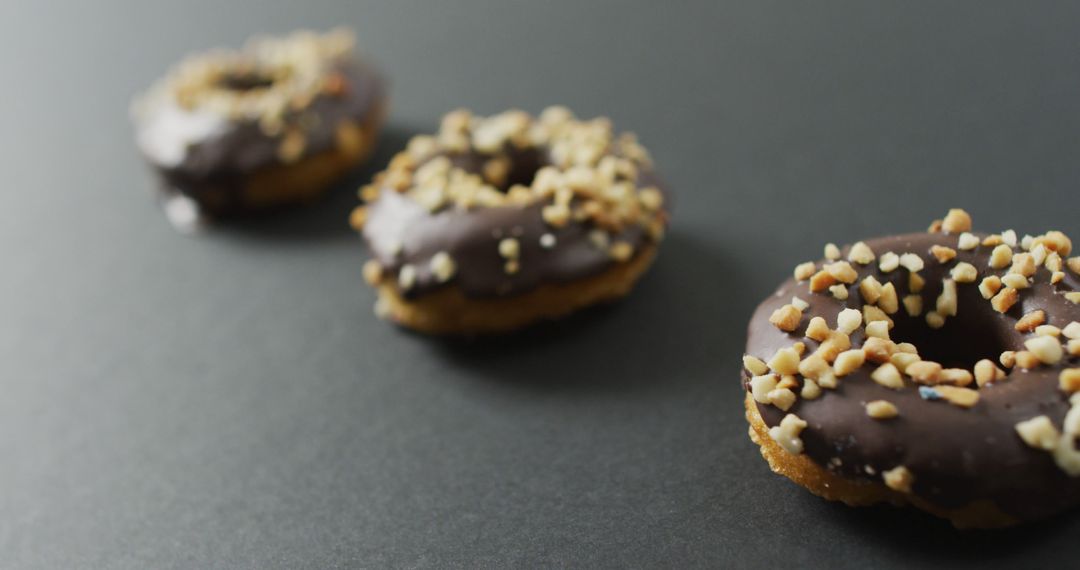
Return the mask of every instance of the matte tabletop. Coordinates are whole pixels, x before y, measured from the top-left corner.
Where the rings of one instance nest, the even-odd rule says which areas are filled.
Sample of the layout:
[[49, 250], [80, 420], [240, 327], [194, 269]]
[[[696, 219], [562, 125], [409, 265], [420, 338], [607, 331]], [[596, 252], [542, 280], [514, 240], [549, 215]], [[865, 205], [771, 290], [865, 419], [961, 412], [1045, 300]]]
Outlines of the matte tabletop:
[[[820, 256], [822, 244], [923, 229], [950, 207], [966, 207], [978, 228], [1036, 233], [1055, 228], [1080, 237], [1080, 5], [1002, 2], [774, 2], [309, 0], [304, 2], [46, 2], [8, 0], [0, 5], [0, 167], [0, 566], [13, 568], [692, 567], [1067, 567], [1080, 557], [1080, 514], [1003, 532], [959, 532], [929, 516], [888, 507], [855, 509], [825, 502], [771, 472], [747, 436], [738, 376], [748, 317], [800, 261]], [[373, 317], [374, 293], [362, 283], [363, 247], [346, 222], [356, 191], [412, 135], [434, 129], [443, 113], [462, 106], [487, 114], [513, 107], [535, 112], [562, 103], [583, 117], [602, 115], [638, 134], [677, 197], [673, 222], [656, 264], [624, 302], [510, 338], [454, 343], [407, 333]], [[129, 100], [190, 50], [239, 45], [250, 34], [353, 26], [362, 49], [391, 79], [392, 109], [376, 158], [318, 206], [185, 236], [170, 228], [152, 195], [153, 180], [135, 150], [128, 113]]]

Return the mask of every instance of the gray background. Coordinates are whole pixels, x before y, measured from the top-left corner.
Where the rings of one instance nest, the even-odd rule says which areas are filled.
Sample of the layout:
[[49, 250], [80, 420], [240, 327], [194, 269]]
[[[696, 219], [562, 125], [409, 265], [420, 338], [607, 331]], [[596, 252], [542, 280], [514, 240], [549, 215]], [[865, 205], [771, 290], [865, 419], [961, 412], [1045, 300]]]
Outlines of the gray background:
[[[110, 2], [6, 2], [0, 5], [0, 71], [4, 76], [0, 122], [0, 565], [14, 568], [680, 566], [1068, 565], [1079, 554], [1077, 515], [1003, 533], [957, 533], [928, 516], [886, 508], [855, 510], [821, 501], [770, 472], [747, 437], [737, 373], [748, 314], [799, 261], [817, 256], [824, 241], [850, 242], [866, 236], [920, 230], [949, 206], [966, 206], [982, 229], [1034, 232], [1057, 228], [1080, 237], [1080, 39], [1076, 4], [899, 2], [670, 2], [488, 1]], [[639, 134], [679, 197], [674, 224], [657, 264], [627, 302], [521, 336], [470, 345], [410, 335], [372, 318], [373, 295], [361, 282], [362, 247], [344, 223], [357, 184], [375, 171], [367, 167], [324, 204], [294, 214], [231, 226], [194, 238], [172, 232], [150, 195], [151, 179], [136, 155], [126, 114], [129, 98], [190, 49], [237, 44], [249, 34], [339, 24], [355, 26], [362, 45], [392, 78], [393, 110], [377, 163], [457, 105], [488, 113], [515, 106], [534, 112], [551, 103], [567, 104], [583, 116], [604, 114]]]

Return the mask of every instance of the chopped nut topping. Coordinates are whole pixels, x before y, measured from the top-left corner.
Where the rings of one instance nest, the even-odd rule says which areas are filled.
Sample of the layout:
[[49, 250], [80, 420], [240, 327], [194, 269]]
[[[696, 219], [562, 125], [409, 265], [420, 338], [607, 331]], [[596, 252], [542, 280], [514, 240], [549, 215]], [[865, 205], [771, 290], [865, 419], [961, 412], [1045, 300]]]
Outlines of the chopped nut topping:
[[829, 290], [833, 297], [839, 300], [845, 300], [848, 298], [849, 294], [848, 288], [844, 285], [840, 284], [835, 284], [837, 285], [830, 286]]
[[1071, 292], [1065, 294], [1066, 299], [1075, 304], [1080, 304], [1080, 292]]
[[827, 243], [824, 249], [824, 255], [826, 259], [833, 260], [838, 260], [841, 256], [840, 250], [836, 245], [832, 243]]
[[914, 344], [908, 343], [898, 343], [896, 346], [897, 351], [910, 354], [918, 354], [918, 351]]
[[1048, 336], [1056, 338], [1061, 335], [1061, 329], [1055, 326], [1051, 325], [1041, 325], [1036, 327], [1034, 332], [1038, 336]]
[[877, 321], [883, 321], [887, 322], [890, 329], [894, 326], [892, 319], [883, 311], [880, 308], [868, 305], [863, 305], [863, 319], [866, 324]]
[[[815, 354], [818, 354], [828, 362], [833, 362], [837, 358], [839, 354], [851, 348], [851, 344], [849, 336], [840, 331], [831, 331], [828, 337], [819, 347]], [[819, 379], [819, 383], [823, 387], [828, 388], [823, 379]]]
[[993, 246], [997, 246], [1003, 244], [1003, 240], [1001, 236], [997, 234], [986, 236], [981, 243], [981, 245], [989, 247]]
[[859, 287], [860, 293], [867, 304], [876, 304], [882, 293], [882, 285], [872, 276], [867, 276], [860, 282]]
[[888, 388], [899, 390], [905, 387], [900, 372], [894, 364], [890, 363], [885, 363], [876, 369], [871, 375], [872, 380], [878, 384]]
[[796, 296], [792, 297], [791, 305], [800, 311], [806, 311], [810, 306], [810, 304], [804, 300]]
[[770, 403], [768, 395], [771, 391], [775, 389], [778, 383], [778, 377], [774, 373], [752, 377], [750, 382], [751, 394], [756, 403], [766, 404]]
[[1065, 369], [1060, 373], [1059, 380], [1061, 390], [1071, 394], [1080, 391], [1080, 368], [1072, 368], [1068, 369]]
[[793, 348], [784, 348], [777, 351], [768, 363], [769, 368], [780, 375], [797, 374], [800, 358], [798, 352]]
[[816, 353], [799, 362], [798, 373], [807, 378], [816, 380], [827, 374], [832, 374], [832, 369], [828, 362], [821, 356]]
[[1029, 253], [1020, 253], [1014, 255], [1012, 259], [1012, 265], [1009, 271], [1012, 274], [1018, 274], [1027, 277], [1032, 277], [1036, 271], [1036, 263], [1033, 255]]
[[[879, 264], [879, 269], [883, 272], [887, 273], [896, 270], [900, 264], [900, 259], [894, 252], [887, 252], [880, 257]], [[1075, 272], [1080, 273], [1080, 268]], [[1077, 267], [1080, 267], [1079, 263]]]
[[516, 238], [503, 238], [498, 245], [499, 255], [507, 259], [517, 259], [520, 253], [520, 244]]
[[865, 328], [867, 337], [889, 340], [889, 329], [887, 321], [874, 321], [867, 324]]
[[456, 271], [456, 264], [447, 252], [443, 251], [437, 253], [431, 258], [430, 265], [431, 272], [436, 278], [438, 282], [443, 283], [449, 281], [454, 275]]
[[899, 352], [893, 354], [890, 358], [890, 363], [894, 365], [901, 373], [906, 373], [907, 369], [910, 365], [921, 361], [920, 357], [916, 354]]
[[775, 310], [769, 318], [769, 322], [774, 325], [779, 329], [786, 332], [791, 332], [797, 329], [801, 320], [802, 314], [801, 310], [790, 304]]
[[1057, 446], [1060, 435], [1056, 428], [1053, 425], [1049, 417], [1042, 415], [1016, 424], [1015, 428], [1018, 434], [1025, 443], [1031, 447], [1044, 450], [1051, 451]]
[[850, 284], [855, 282], [858, 276], [856, 271], [847, 261], [838, 261], [827, 265], [826, 264], [825, 269], [832, 277], [838, 281], [846, 284]]
[[866, 410], [869, 417], [876, 419], [889, 419], [897, 417], [900, 414], [898, 408], [890, 402], [883, 400], [877, 400], [866, 403]]
[[414, 286], [417, 278], [416, 269], [413, 265], [405, 264], [400, 268], [398, 276], [398, 285], [403, 290], [409, 290]]
[[542, 248], [547, 249], [551, 249], [555, 247], [556, 243], [556, 238], [552, 233], [546, 233], [541, 235], [539, 239], [539, 243]]
[[1059, 283], [1064, 280], [1065, 276], [1066, 276], [1064, 272], [1060, 271], [1054, 271], [1051, 276], [1051, 284], [1055, 284]]
[[1020, 243], [1022, 249], [1026, 251], [1031, 249], [1035, 239], [1032, 235], [1025, 235], [1022, 239]]
[[1075, 357], [1080, 357], [1080, 339], [1072, 339], [1068, 341], [1066, 350], [1069, 355]]
[[895, 491], [906, 493], [910, 493], [915, 480], [913, 473], [906, 466], [898, 466], [894, 468], [883, 472], [883, 479], [887, 487]]
[[797, 396], [790, 388], [778, 388], [768, 392], [769, 403], [786, 412], [796, 402]]
[[1006, 313], [1012, 306], [1016, 304], [1019, 298], [1018, 292], [1015, 288], [1007, 287], [1000, 290], [991, 300], [992, 307], [1000, 313]]
[[809, 323], [805, 335], [806, 337], [820, 342], [825, 340], [831, 331], [828, 326], [824, 318], [820, 317], [813, 317]]
[[[1045, 262], [1048, 256], [1048, 253], [1045, 247], [1041, 244], [1034, 247], [1031, 251], [1031, 256], [1035, 266], [1042, 266]], [[1015, 258], [1014, 263], [1015, 265]]]
[[810, 261], [797, 265], [794, 271], [794, 278], [798, 281], [804, 281], [812, 277], [817, 270], [814, 262]]
[[1075, 274], [1080, 275], [1080, 256], [1069, 258], [1066, 262], [1066, 266]]
[[965, 232], [960, 234], [958, 241], [958, 248], [965, 251], [972, 250], [978, 247], [979, 243], [979, 239], [974, 235], [968, 232]]
[[873, 251], [866, 243], [859, 241], [852, 246], [848, 257], [849, 261], [863, 265], [867, 265], [873, 262], [876, 257]]
[[798, 455], [802, 453], [804, 446], [802, 441], [799, 436], [802, 431], [807, 427], [807, 423], [795, 414], [787, 414], [778, 426], [770, 428], [769, 433], [770, 437], [786, 451], [792, 454]]
[[936, 312], [943, 316], [957, 316], [958, 300], [956, 283], [951, 279], [943, 279], [943, 291], [937, 299], [936, 308]]
[[942, 223], [942, 229], [948, 233], [958, 233], [970, 231], [972, 228], [972, 220], [970, 215], [965, 211], [961, 209], [950, 209]]
[[1014, 326], [1015, 330], [1022, 332], [1032, 332], [1037, 327], [1045, 322], [1045, 312], [1042, 310], [1037, 310], [1023, 316], [1022, 318], [1018, 320]]
[[1060, 255], [1056, 252], [1052, 252], [1047, 255], [1043, 265], [1049, 270], [1053, 272], [1061, 272], [1064, 266], [1064, 263]]
[[999, 361], [1004, 367], [1009, 368], [1013, 368], [1016, 364], [1016, 351], [1003, 351], [999, 357]]
[[1038, 367], [1041, 363], [1040, 359], [1032, 352], [1026, 350], [1014, 352], [1015, 365], [1023, 369], [1033, 369]]
[[1080, 322], [1074, 321], [1065, 326], [1062, 330], [1062, 334], [1067, 338], [1072, 339], [1080, 339]]
[[936, 362], [928, 361], [918, 361], [908, 365], [905, 372], [915, 381], [922, 384], [937, 384], [941, 380], [942, 366]]
[[882, 287], [880, 296], [877, 303], [879, 307], [887, 314], [895, 314], [899, 309], [899, 303], [897, 294], [893, 283], [889, 282]]
[[843, 377], [850, 374], [861, 367], [865, 360], [865, 356], [862, 350], [848, 350], [839, 354], [836, 359], [834, 366], [834, 372], [837, 377]]
[[744, 368], [754, 376], [760, 376], [765, 375], [768, 371], [768, 367], [762, 360], [750, 355], [744, 355], [743, 360]]
[[813, 379], [805, 379], [803, 386], [800, 392], [801, 397], [808, 400], [814, 400], [821, 396], [821, 388]]
[[972, 383], [974, 379], [973, 374], [965, 369], [955, 368], [950, 368], [948, 369], [943, 369], [941, 373], [940, 380], [941, 384], [948, 384], [956, 386], [966, 386]]
[[1007, 245], [1003, 244], [998, 246], [992, 251], [989, 262], [990, 267], [994, 269], [1003, 269], [1011, 264], [1013, 255], [1013, 249]]
[[948, 247], [937, 245], [933, 245], [931, 248], [931, 253], [939, 263], [944, 264], [952, 260], [956, 257], [957, 253], [954, 249]]
[[980, 396], [979, 392], [975, 390], [967, 388], [945, 385], [940, 385], [933, 388], [941, 397], [950, 403], [959, 407], [970, 408], [977, 404]]
[[986, 299], [991, 299], [1001, 290], [1002, 283], [999, 277], [991, 275], [983, 279], [979, 286], [980, 294]]
[[1032, 247], [1039, 245], [1043, 245], [1047, 250], [1056, 252], [1063, 256], [1067, 256], [1072, 250], [1072, 244], [1070, 239], [1063, 233], [1059, 231], [1051, 231], [1034, 239], [1032, 243]]
[[959, 283], [972, 283], [976, 281], [978, 277], [978, 269], [973, 265], [966, 262], [960, 262], [951, 270], [950, 274], [955, 281]]
[[857, 309], [844, 309], [837, 315], [837, 330], [849, 335], [859, 328], [863, 322], [863, 315]]
[[912, 293], [917, 293], [921, 292], [925, 284], [925, 280], [917, 273], [911, 273], [909, 276], [909, 291]]
[[504, 273], [511, 275], [516, 274], [520, 269], [520, 262], [516, 259], [512, 259], [507, 261], [504, 265]]
[[1028, 288], [1030, 285], [1028, 278], [1019, 274], [1011, 273], [1002, 277], [1001, 281], [1005, 286], [1020, 290]]
[[930, 312], [926, 314], [925, 319], [927, 325], [933, 329], [938, 329], [943, 328], [946, 322], [946, 318], [939, 313], [935, 312]]
[[922, 299], [920, 295], [915, 294], [905, 296], [903, 300], [903, 304], [908, 315], [913, 317], [921, 315], [922, 310]]
[[784, 375], [780, 380], [777, 385], [777, 389], [792, 389], [797, 388], [799, 384], [796, 376], [792, 375]]
[[912, 253], [905, 253], [900, 256], [899, 262], [901, 266], [913, 273], [921, 271], [925, 265], [921, 257]]
[[634, 249], [633, 245], [625, 241], [616, 241], [609, 249], [609, 253], [613, 259], [619, 262], [626, 262], [634, 255]]
[[827, 289], [836, 283], [836, 279], [826, 270], [821, 270], [813, 275], [810, 279], [809, 286], [811, 292], [820, 292]]
[[868, 337], [864, 343], [862, 348], [866, 360], [879, 364], [888, 362], [891, 356], [896, 350], [895, 344], [890, 341], [886, 338], [874, 337]]
[[1017, 243], [1017, 235], [1015, 231], [1010, 229], [1005, 231], [1001, 233], [1001, 238], [1003, 243], [1011, 247], [1016, 247]]
[[994, 362], [988, 359], [984, 359], [977, 362], [974, 367], [974, 375], [977, 386], [982, 387], [990, 383], [1000, 381], [1006, 379], [1006, 373], [995, 365]]
[[383, 269], [381, 265], [378, 261], [372, 259], [365, 262], [362, 268], [362, 274], [364, 279], [368, 284], [373, 286], [377, 285], [382, 281]]
[[1056, 338], [1047, 336], [1041, 336], [1028, 339], [1024, 343], [1026, 348], [1039, 359], [1042, 363], [1050, 365], [1056, 364], [1062, 360], [1063, 356], [1063, 350], [1061, 344]]

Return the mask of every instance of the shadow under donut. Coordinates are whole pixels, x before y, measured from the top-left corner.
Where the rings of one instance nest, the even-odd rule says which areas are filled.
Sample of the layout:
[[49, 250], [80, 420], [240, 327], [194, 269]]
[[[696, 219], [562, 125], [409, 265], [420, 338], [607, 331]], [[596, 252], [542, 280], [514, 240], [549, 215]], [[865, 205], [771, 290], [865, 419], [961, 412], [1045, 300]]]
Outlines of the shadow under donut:
[[[674, 385], [717, 370], [717, 348], [729, 332], [715, 325], [722, 319], [720, 299], [726, 295], [722, 274], [725, 264], [716, 248], [673, 230], [661, 247], [656, 261], [627, 297], [614, 303], [592, 307], [558, 321], [542, 323], [510, 335], [428, 339], [436, 356], [454, 367], [467, 369], [479, 380], [544, 392], [593, 393], [646, 389]], [[685, 268], [695, 267], [694, 279], [686, 279]]]

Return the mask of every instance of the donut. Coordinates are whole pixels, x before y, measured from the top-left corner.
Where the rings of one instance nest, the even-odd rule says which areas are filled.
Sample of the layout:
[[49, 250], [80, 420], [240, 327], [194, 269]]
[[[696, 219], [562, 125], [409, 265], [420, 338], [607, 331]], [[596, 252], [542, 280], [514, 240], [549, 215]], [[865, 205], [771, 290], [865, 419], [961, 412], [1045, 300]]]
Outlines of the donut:
[[962, 527], [1003, 527], [1045, 518], [1080, 504], [1080, 257], [1070, 257], [1072, 242], [1058, 231], [1019, 238], [1014, 230], [995, 234], [972, 233], [970, 215], [956, 208], [926, 232], [860, 241], [847, 247], [825, 246], [825, 259], [798, 264], [790, 278], [756, 309], [749, 323], [742, 375], [750, 437], [773, 470], [822, 497], [855, 506], [883, 503], [914, 506]]
[[188, 57], [132, 104], [137, 146], [159, 178], [169, 215], [221, 217], [314, 200], [370, 154], [386, 110], [383, 83], [374, 68], [353, 56], [354, 36], [345, 29], [319, 34], [303, 30], [281, 38], [252, 38], [242, 50], [218, 50]]
[[615, 134], [609, 119], [578, 120], [564, 107], [549, 107], [537, 117], [516, 109], [485, 118], [460, 109], [444, 116], [437, 134], [416, 136], [360, 194], [365, 204], [352, 211], [351, 224], [360, 231], [372, 258], [363, 266], [363, 276], [377, 290], [376, 315], [412, 329], [431, 334], [477, 334], [506, 332], [540, 321], [559, 318], [585, 307], [625, 296], [653, 261], [668, 220], [664, 192], [653, 171], [651, 158], [632, 133]]

